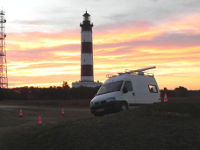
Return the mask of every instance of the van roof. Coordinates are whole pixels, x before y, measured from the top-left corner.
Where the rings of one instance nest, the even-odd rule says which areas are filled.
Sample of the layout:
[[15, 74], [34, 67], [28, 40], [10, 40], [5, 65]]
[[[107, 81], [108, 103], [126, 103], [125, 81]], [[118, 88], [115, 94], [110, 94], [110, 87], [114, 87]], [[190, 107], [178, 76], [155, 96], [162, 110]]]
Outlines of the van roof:
[[135, 73], [125, 73], [117, 75], [109, 76], [108, 78], [110, 79], [106, 80], [105, 84], [106, 83], [108, 83], [118, 81], [128, 79], [126, 80], [131, 79], [131, 77], [136, 76], [150, 77], [154, 77], [154, 75], [152, 74], [147, 73], [143, 72], [135, 72], [137, 73], [133, 72]]

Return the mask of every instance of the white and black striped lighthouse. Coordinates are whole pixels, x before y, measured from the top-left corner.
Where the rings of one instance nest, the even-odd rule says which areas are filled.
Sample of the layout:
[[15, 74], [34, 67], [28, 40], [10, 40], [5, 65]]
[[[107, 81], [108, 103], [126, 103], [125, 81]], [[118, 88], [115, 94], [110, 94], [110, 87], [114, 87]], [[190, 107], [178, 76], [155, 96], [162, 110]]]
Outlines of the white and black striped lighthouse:
[[72, 83], [72, 87], [93, 87], [97, 87], [102, 85], [102, 83], [100, 82], [94, 82], [93, 62], [93, 50], [92, 29], [93, 25], [91, 22], [90, 18], [90, 14], [86, 11], [83, 15], [83, 20], [80, 25], [81, 29], [81, 80], [78, 82], [74, 82]]
[[93, 51], [92, 34], [92, 29], [93, 25], [90, 21], [90, 14], [86, 11], [84, 15], [83, 16], [83, 22], [80, 24], [81, 28], [81, 81], [88, 81], [92, 82], [94, 81], [93, 70]]

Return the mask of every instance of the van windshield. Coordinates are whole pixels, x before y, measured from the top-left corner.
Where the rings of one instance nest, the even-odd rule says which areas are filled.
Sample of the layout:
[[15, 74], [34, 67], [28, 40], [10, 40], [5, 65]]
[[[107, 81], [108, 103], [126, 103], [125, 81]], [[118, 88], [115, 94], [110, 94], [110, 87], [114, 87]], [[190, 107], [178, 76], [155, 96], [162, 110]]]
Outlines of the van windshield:
[[97, 95], [101, 95], [107, 93], [118, 91], [120, 91], [123, 81], [117, 81], [115, 82], [109, 83], [102, 85], [98, 92], [97, 91]]

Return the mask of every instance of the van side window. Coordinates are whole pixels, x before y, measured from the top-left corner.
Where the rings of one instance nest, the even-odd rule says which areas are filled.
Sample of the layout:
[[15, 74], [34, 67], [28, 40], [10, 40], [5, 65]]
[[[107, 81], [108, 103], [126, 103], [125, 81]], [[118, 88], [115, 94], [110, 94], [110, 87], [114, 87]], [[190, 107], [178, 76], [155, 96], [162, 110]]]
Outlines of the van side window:
[[148, 85], [149, 89], [150, 92], [153, 93], [158, 93], [158, 90], [156, 85]]
[[124, 87], [126, 87], [128, 91], [133, 91], [132, 85], [131, 81], [125, 81]]

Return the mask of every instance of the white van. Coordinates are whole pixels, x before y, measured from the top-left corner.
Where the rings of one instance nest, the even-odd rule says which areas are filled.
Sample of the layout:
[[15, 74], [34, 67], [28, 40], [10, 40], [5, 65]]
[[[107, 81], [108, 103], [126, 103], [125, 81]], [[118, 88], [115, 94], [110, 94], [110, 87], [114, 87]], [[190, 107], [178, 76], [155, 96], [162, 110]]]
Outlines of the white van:
[[131, 105], [144, 104], [149, 104], [156, 103], [161, 101], [159, 88], [157, 84], [153, 74], [149, 74], [142, 72], [149, 69], [153, 69], [156, 67], [147, 67], [149, 68], [145, 68], [122, 73], [120, 73], [116, 76], [112, 76], [107, 80], [104, 83], [100, 88], [97, 93], [95, 97], [91, 100], [90, 105], [91, 113], [92, 113], [97, 116], [99, 115], [103, 115], [107, 113], [118, 112], [116, 111], [127, 110]]

